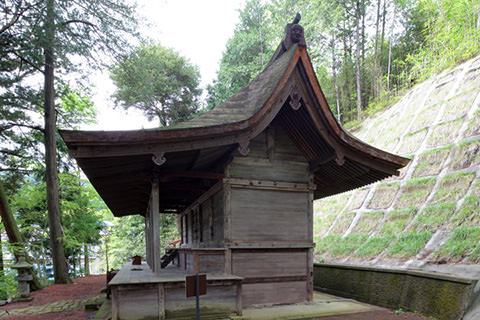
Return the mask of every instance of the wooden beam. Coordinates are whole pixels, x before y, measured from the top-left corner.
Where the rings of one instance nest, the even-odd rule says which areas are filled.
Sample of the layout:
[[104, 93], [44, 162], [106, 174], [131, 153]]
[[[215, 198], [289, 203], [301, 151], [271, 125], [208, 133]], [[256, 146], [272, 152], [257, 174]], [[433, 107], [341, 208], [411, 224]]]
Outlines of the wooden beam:
[[165, 190], [171, 190], [192, 191], [199, 191], [203, 192], [207, 191], [210, 187], [203, 186], [201, 185], [197, 185], [190, 183], [168, 183], [166, 184], [160, 184], [159, 187], [161, 192]]
[[235, 188], [257, 189], [276, 190], [280, 190], [302, 192], [306, 192], [312, 190], [316, 188], [314, 184], [302, 183], [296, 183], [279, 181], [265, 180], [246, 179], [234, 178], [225, 178], [223, 180], [224, 184], [228, 184]]
[[220, 180], [224, 178], [224, 174], [222, 173], [211, 172], [195, 171], [168, 170], [160, 170], [162, 171], [158, 171], [158, 176], [159, 174], [160, 181], [165, 181], [164, 178], [173, 177], [193, 178], [196, 179], [203, 179]]
[[312, 172], [314, 172], [319, 169], [319, 167], [335, 159], [336, 158], [336, 154], [334, 151], [333, 154], [326, 154], [321, 157], [314, 160], [309, 163], [311, 173]]

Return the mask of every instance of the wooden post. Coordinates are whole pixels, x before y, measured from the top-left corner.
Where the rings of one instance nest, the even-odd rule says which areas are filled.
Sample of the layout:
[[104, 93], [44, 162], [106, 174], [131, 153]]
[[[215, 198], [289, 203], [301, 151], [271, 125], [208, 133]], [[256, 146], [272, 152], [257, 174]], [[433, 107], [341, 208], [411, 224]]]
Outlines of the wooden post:
[[[311, 302], [313, 299], [313, 266], [314, 252], [314, 248], [309, 248], [307, 251], [307, 300]], [[308, 223], [307, 225], [308, 229], [308, 241], [311, 241], [313, 245], [313, 223], [314, 209], [313, 210], [314, 193], [312, 189], [308, 195], [308, 211], [307, 215]], [[313, 176], [311, 176], [310, 180], [313, 184]]]
[[117, 286], [113, 286], [112, 289], [111, 293], [112, 295], [112, 320], [118, 320], [119, 318], [119, 295]]
[[151, 224], [150, 228], [151, 232], [152, 259], [152, 263], [151, 267], [155, 274], [159, 274], [161, 269], [160, 256], [160, 231], [159, 202], [159, 185], [157, 179], [152, 183], [151, 210]]
[[158, 285], [157, 283], [158, 289], [158, 304], [159, 318], [160, 320], [164, 320], [165, 318], [165, 290], [164, 285], [163, 283], [159, 283]]
[[145, 218], [145, 233], [146, 253], [146, 259], [147, 263], [153, 271], [152, 259], [151, 244], [151, 220], [150, 222], [151, 216], [151, 207], [152, 201], [150, 196], [149, 205], [146, 211]]

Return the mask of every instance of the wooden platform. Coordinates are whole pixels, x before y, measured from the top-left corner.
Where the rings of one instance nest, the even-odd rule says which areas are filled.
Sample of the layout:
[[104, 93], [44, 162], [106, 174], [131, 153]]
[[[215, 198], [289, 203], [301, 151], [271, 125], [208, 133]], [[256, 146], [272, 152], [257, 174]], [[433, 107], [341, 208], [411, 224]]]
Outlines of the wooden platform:
[[[151, 271], [147, 264], [137, 265], [127, 263], [109, 283], [112, 293], [112, 320], [120, 319], [124, 320], [133, 319], [191, 319], [195, 317], [195, 298], [185, 298], [185, 274], [180, 268], [174, 267], [163, 269], [158, 276]], [[241, 288], [242, 277], [222, 274], [207, 274], [207, 294], [200, 297], [200, 308], [202, 314], [213, 319], [227, 317], [233, 314], [242, 315]]]

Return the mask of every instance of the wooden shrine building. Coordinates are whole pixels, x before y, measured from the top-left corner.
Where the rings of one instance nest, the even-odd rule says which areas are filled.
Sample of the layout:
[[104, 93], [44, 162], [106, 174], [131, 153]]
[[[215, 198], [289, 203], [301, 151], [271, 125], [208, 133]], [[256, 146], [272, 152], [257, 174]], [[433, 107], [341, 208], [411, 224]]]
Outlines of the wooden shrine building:
[[[146, 216], [146, 264], [137, 267], [127, 264], [110, 283], [112, 290], [113, 319], [189, 319], [195, 303], [185, 297], [185, 274], [207, 273], [208, 286], [207, 295], [201, 298], [206, 313], [220, 314], [241, 313], [242, 308], [253, 305], [294, 303], [313, 300], [313, 200], [354, 189], [396, 174], [409, 160], [377, 149], [358, 140], [342, 129], [332, 114], [322, 92], [307, 52], [302, 28], [297, 20], [285, 28], [285, 37], [267, 66], [256, 78], [227, 101], [208, 112], [188, 121], [166, 128], [131, 131], [60, 131], [70, 152], [115, 216], [138, 214]], [[181, 244], [175, 264], [162, 269], [159, 242], [159, 218], [161, 214], [174, 214], [181, 217]]]

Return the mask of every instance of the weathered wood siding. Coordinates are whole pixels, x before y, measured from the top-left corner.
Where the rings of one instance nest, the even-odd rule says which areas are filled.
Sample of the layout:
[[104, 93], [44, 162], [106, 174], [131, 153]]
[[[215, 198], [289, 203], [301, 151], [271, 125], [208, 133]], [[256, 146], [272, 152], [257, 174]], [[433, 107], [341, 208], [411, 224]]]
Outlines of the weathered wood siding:
[[234, 274], [245, 278], [246, 283], [249, 279], [258, 278], [264, 279], [286, 277], [298, 277], [305, 276], [307, 271], [307, 251], [304, 249], [259, 249], [255, 250], [233, 250], [232, 255], [232, 270]]
[[312, 201], [313, 186], [307, 160], [291, 140], [283, 128], [276, 126], [271, 126], [250, 142], [247, 157], [236, 152], [226, 171], [225, 188], [225, 243], [229, 251], [226, 255], [226, 266], [230, 266], [231, 273], [243, 277], [242, 292], [242, 307], [259, 304], [270, 304], [291, 303], [312, 300], [312, 283], [311, 278], [312, 266], [311, 255], [313, 246]]
[[183, 247], [194, 248], [219, 248], [223, 247], [224, 239], [224, 226], [223, 228], [224, 215], [223, 190], [220, 190], [201, 203], [188, 210], [182, 218], [182, 243]]
[[286, 282], [258, 283], [246, 284], [242, 284], [242, 306], [245, 307], [256, 305], [281, 304], [292, 303], [307, 301], [307, 292], [305, 282], [297, 281], [288, 281]]
[[[200, 313], [204, 319], [226, 319], [233, 313], [241, 314], [241, 310], [237, 309], [237, 294], [240, 281], [207, 281], [207, 294], [200, 297]], [[167, 283], [165, 286], [165, 313], [166, 319], [188, 320], [195, 319], [196, 314], [195, 297], [185, 298], [185, 287], [184, 283]]]
[[232, 273], [239, 276], [244, 277], [242, 295], [243, 306], [249, 306], [255, 304], [268, 304], [291, 303], [309, 300], [308, 298], [309, 290], [308, 277], [307, 275], [310, 269], [308, 262], [308, 255], [309, 249], [264, 249], [232, 250]]
[[305, 158], [288, 136], [288, 133], [282, 128], [278, 126], [269, 126], [266, 130], [250, 141], [249, 148], [249, 152], [247, 156], [243, 156], [236, 152], [232, 161], [228, 167], [226, 174], [230, 177], [235, 178], [250, 179], [267, 180], [291, 182], [309, 182], [309, 168], [308, 163]]
[[308, 228], [310, 228], [307, 217], [308, 213], [308, 193], [281, 191], [238, 189], [232, 187], [231, 196], [231, 213], [232, 217], [231, 222], [231, 240], [241, 242], [274, 241], [286, 242], [297, 241], [307, 241], [309, 235]]

